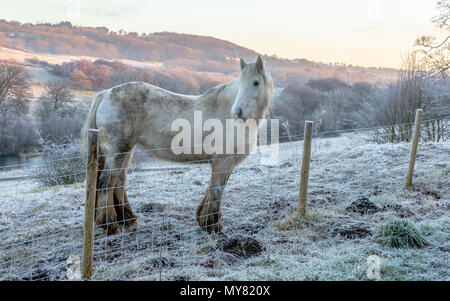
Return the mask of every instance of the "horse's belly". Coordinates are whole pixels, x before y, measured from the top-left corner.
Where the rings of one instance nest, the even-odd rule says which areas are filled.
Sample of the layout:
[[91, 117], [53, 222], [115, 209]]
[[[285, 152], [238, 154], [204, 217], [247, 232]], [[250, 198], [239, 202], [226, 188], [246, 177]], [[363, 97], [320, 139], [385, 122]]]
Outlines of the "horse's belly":
[[201, 154], [177, 154], [173, 153], [173, 151], [169, 149], [170, 150], [150, 150], [150, 154], [156, 158], [163, 160], [175, 162], [188, 163], [208, 163], [212, 156], [211, 155]]
[[165, 133], [168, 135], [161, 135], [158, 133], [153, 132], [153, 135], [148, 134], [152, 131], [150, 131], [146, 136], [141, 138], [139, 142], [146, 150], [150, 155], [156, 158], [168, 161], [177, 162], [183, 162], [206, 161], [211, 159], [211, 155], [208, 155], [204, 153], [198, 154], [194, 154], [194, 152], [188, 153], [180, 153], [177, 149], [173, 149], [172, 145], [171, 145], [173, 137], [176, 133]]

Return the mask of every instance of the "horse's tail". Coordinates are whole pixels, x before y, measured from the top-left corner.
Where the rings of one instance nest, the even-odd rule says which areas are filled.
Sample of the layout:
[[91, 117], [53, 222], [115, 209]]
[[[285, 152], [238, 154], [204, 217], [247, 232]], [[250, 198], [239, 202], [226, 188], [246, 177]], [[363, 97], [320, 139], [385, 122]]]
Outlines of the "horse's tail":
[[82, 147], [81, 151], [83, 155], [85, 155], [87, 150], [88, 145], [88, 130], [91, 129], [95, 129], [97, 128], [96, 121], [96, 116], [97, 110], [102, 99], [103, 93], [98, 93], [94, 98], [93, 103], [92, 101], [91, 107], [86, 120], [82, 129], [81, 134], [82, 143], [81, 147]]

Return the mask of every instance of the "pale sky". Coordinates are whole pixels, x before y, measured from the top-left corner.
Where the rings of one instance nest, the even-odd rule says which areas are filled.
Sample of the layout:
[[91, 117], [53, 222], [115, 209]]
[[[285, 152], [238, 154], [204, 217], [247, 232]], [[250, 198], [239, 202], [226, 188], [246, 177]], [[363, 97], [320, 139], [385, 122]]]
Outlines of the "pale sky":
[[66, 0], [1, 0], [0, 9], [0, 18], [25, 22], [51, 22], [70, 21], [74, 24], [90, 26], [105, 26], [115, 31], [122, 29], [129, 31], [148, 32], [168, 31], [212, 36], [232, 42], [264, 54], [275, 55], [286, 58], [301, 58], [329, 63], [337, 62], [365, 66], [388, 67], [399, 67], [402, 55], [411, 50], [415, 39], [422, 34], [443, 35], [429, 20], [436, 14], [436, 0], [250, 0], [224, 0], [220, 1], [206, 0]]

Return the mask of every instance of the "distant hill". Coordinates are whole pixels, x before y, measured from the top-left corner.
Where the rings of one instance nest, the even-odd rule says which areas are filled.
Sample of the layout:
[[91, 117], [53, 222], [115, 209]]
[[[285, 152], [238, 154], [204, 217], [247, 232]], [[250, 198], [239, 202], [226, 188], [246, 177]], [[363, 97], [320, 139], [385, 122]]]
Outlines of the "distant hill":
[[[226, 41], [211, 37], [167, 32], [143, 34], [122, 31], [114, 32], [105, 27], [89, 27], [73, 26], [70, 22], [34, 24], [28, 23], [24, 24], [14, 21], [0, 20], [0, 46], [35, 53], [60, 54], [76, 56], [88, 56], [116, 60], [128, 60], [145, 63], [161, 63], [164, 69], [176, 72], [192, 71], [224, 74], [227, 78], [238, 71], [238, 57], [251, 61], [259, 54], [252, 50]], [[334, 65], [312, 62], [305, 59], [289, 60], [273, 56], [263, 55], [277, 84], [282, 86], [293, 82], [302, 83], [310, 79], [333, 77], [350, 84], [357, 82], [368, 82], [372, 84], [385, 85], [396, 78], [396, 70], [381, 68], [365, 68], [338, 64]]]

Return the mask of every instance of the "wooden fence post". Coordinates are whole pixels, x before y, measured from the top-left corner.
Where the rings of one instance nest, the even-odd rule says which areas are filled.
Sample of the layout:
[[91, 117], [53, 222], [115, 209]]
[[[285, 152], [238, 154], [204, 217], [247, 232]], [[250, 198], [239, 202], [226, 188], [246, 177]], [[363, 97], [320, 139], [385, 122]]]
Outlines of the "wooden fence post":
[[408, 171], [406, 179], [406, 187], [408, 187], [412, 186], [412, 182], [414, 169], [417, 150], [420, 137], [421, 126], [422, 120], [422, 115], [423, 111], [422, 109], [418, 109], [416, 110], [415, 121], [414, 131], [413, 135], [411, 148], [409, 166]]
[[91, 128], [88, 132], [87, 168], [86, 169], [86, 194], [85, 213], [84, 234], [83, 249], [82, 272], [82, 279], [88, 280], [92, 276], [93, 268], [93, 257], [94, 235], [94, 221], [95, 209], [96, 189], [98, 162], [98, 151], [99, 131]]
[[312, 133], [312, 129], [313, 121], [305, 121], [304, 138], [304, 142], [302, 162], [301, 171], [301, 176], [299, 194], [299, 211], [302, 216], [306, 216], [307, 198], [308, 183], [309, 175], [310, 163], [311, 145]]

